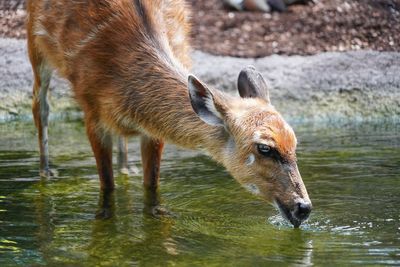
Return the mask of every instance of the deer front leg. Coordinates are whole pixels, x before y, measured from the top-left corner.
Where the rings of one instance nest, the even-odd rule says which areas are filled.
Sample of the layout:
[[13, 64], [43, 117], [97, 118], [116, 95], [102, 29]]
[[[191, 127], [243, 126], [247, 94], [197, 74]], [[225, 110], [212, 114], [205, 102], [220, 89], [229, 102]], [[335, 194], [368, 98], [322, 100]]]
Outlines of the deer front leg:
[[129, 175], [128, 160], [127, 142], [127, 138], [123, 136], [119, 136], [118, 139], [118, 155], [117, 159], [118, 167], [120, 173], [125, 175]]
[[156, 189], [159, 183], [160, 165], [161, 157], [164, 145], [163, 140], [154, 139], [150, 137], [143, 135], [141, 139], [141, 151], [143, 170], [143, 178], [144, 176], [143, 184], [146, 189]]
[[33, 116], [38, 133], [39, 146], [40, 156], [40, 177], [49, 177], [54, 176], [54, 173], [50, 170], [49, 163], [48, 133], [48, 126], [49, 106], [47, 98], [47, 92], [48, 86], [44, 85], [39, 86], [36, 81], [34, 87], [34, 92], [32, 108]]
[[48, 96], [49, 86], [52, 74], [52, 71], [46, 61], [36, 48], [32, 35], [28, 35], [28, 50], [34, 76], [32, 111], [35, 124], [38, 131], [38, 136], [40, 155], [40, 177], [49, 177], [56, 176], [56, 172], [50, 169], [49, 164], [48, 132], [48, 127], [49, 107]]
[[96, 127], [96, 123], [90, 119], [86, 119], [86, 127], [87, 133], [96, 161], [97, 168], [100, 180], [101, 188], [104, 191], [112, 191], [114, 188], [114, 182], [112, 164], [112, 136], [107, 132], [103, 130], [99, 127]]

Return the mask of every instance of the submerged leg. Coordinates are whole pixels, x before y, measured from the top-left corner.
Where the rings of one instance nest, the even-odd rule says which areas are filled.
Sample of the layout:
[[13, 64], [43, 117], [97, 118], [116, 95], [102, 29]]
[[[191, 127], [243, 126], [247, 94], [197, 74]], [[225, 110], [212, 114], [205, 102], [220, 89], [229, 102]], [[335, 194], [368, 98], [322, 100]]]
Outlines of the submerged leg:
[[160, 167], [161, 156], [163, 150], [164, 144], [163, 140], [159, 140], [143, 135], [141, 141], [141, 153], [143, 169], [143, 173], [144, 181], [143, 181], [145, 189], [157, 189], [159, 181]]
[[96, 163], [99, 176], [101, 189], [105, 191], [112, 191], [114, 188], [114, 181], [112, 165], [112, 138], [111, 134], [101, 129], [101, 127], [96, 127], [96, 121], [98, 120], [92, 118], [89, 114], [86, 114], [86, 119], [85, 117], [87, 134], [96, 160]]
[[95, 217], [97, 219], [108, 219], [113, 217], [114, 216], [115, 204], [115, 196], [114, 191], [102, 191], [100, 192], [98, 209]]
[[48, 126], [49, 106], [47, 94], [52, 73], [52, 71], [46, 63], [43, 57], [36, 51], [32, 45], [29, 45], [29, 53], [34, 75], [33, 95], [32, 110], [33, 116], [38, 133], [40, 156], [40, 175], [43, 177], [48, 177], [56, 175], [54, 171], [50, 170], [49, 165], [48, 133]]
[[125, 175], [129, 175], [128, 162], [127, 140], [127, 138], [123, 136], [119, 136], [118, 139], [118, 155], [117, 159], [118, 167], [120, 173]]

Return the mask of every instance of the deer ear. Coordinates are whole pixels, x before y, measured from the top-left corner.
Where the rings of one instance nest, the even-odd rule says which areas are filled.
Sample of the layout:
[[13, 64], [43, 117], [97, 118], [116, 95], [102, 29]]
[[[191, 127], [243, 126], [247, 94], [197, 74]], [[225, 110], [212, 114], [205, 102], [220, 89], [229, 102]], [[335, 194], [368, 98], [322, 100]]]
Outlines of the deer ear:
[[224, 126], [223, 116], [218, 110], [216, 106], [215, 99], [211, 91], [200, 81], [193, 75], [189, 75], [188, 80], [188, 87], [191, 104], [196, 114], [205, 122], [210, 125], [217, 126]]
[[238, 79], [238, 89], [239, 93], [242, 98], [253, 98], [257, 97], [265, 100], [269, 103], [270, 102], [268, 88], [267, 83], [259, 72], [258, 73], [252, 65], [243, 69], [240, 73]]

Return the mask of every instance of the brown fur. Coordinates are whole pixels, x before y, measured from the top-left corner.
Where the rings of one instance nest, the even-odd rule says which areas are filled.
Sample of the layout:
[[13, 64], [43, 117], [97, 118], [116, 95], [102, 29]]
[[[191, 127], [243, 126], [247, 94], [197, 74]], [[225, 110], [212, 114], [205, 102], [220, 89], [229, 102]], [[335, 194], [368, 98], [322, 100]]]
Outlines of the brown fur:
[[[142, 134], [142, 159], [144, 171], [144, 185], [154, 189], [158, 184], [161, 155], [164, 140], [186, 147], [205, 149], [216, 160], [224, 165], [241, 184], [253, 183], [258, 186], [263, 197], [271, 201], [277, 198], [286, 205], [293, 206], [298, 198], [310, 201], [295, 163], [296, 138], [293, 131], [270, 104], [269, 99], [232, 97], [213, 89], [208, 90], [212, 92], [211, 105], [216, 109], [212, 112], [221, 117], [224, 127], [207, 124], [193, 111], [188, 92], [188, 70], [190, 66], [188, 35], [189, 30], [188, 13], [183, 0], [30, 0], [28, 4], [28, 40], [29, 52], [35, 76], [34, 97], [34, 115], [37, 128], [41, 129], [41, 121], [37, 105], [44, 111], [44, 98], [39, 96], [44, 87], [39, 86], [43, 78], [43, 67], [56, 69], [60, 75], [70, 81], [76, 98], [84, 113], [87, 133], [95, 155], [102, 188], [111, 190], [114, 186], [111, 159], [111, 134], [127, 135]], [[270, 142], [292, 165], [284, 167], [257, 154], [256, 142]], [[256, 155], [253, 163], [245, 165], [249, 155]], [[254, 140], [254, 132], [260, 132], [259, 141]], [[44, 139], [39, 136], [39, 142], [44, 143]], [[204, 85], [197, 83], [195, 87]]]

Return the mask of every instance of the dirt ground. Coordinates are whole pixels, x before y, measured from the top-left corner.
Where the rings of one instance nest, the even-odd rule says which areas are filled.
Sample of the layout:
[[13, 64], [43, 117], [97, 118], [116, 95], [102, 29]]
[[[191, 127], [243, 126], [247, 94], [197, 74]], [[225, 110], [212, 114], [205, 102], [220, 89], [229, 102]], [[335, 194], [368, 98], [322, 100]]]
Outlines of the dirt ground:
[[[400, 0], [316, 0], [303, 5], [293, 5], [284, 13], [276, 13], [239, 12], [230, 10], [224, 7], [221, 0], [187, 0], [193, 11], [192, 17], [193, 25], [192, 35], [193, 39], [192, 43], [195, 48], [212, 54], [245, 57], [261, 57], [273, 54], [295, 55], [308, 55], [326, 51], [345, 51], [365, 49], [380, 51], [400, 51]], [[24, 7], [25, 0], [0, 0], [0, 37], [25, 38], [24, 22], [26, 14]]]

